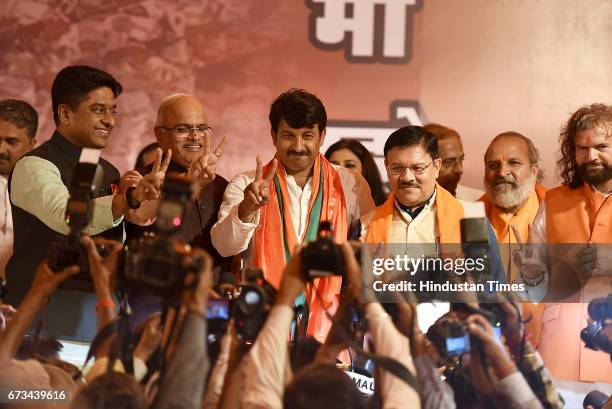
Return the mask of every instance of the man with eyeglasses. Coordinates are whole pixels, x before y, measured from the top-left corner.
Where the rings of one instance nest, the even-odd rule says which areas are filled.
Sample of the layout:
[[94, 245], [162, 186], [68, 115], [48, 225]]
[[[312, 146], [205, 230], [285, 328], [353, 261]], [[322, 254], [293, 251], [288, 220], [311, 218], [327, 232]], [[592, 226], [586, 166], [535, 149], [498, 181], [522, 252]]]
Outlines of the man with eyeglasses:
[[[442, 162], [439, 154], [438, 141], [433, 134], [418, 126], [408, 126], [399, 129], [390, 135], [384, 146], [385, 164], [392, 191], [387, 201], [361, 218], [360, 223], [352, 234], [367, 243], [420, 244], [457, 244], [461, 242], [460, 220], [468, 214], [471, 218], [481, 213], [485, 216], [479, 205], [454, 198], [451, 194], [436, 182]], [[490, 225], [488, 225], [490, 273], [493, 279], [502, 283], [506, 282], [505, 276], [495, 235]]]
[[[108, 142], [115, 124], [116, 99], [122, 91], [122, 85], [113, 77], [104, 71], [88, 66], [70, 66], [61, 70], [54, 80], [51, 91], [54, 120], [56, 127], [51, 139], [30, 152], [17, 162], [10, 179], [10, 193], [14, 230], [14, 252], [7, 266], [8, 303], [18, 306], [30, 288], [37, 267], [45, 258], [50, 243], [62, 235], [68, 234], [70, 229], [65, 220], [65, 216], [69, 193], [68, 187], [80, 157], [89, 155], [94, 162]], [[85, 230], [86, 234], [118, 240], [122, 239], [122, 223], [127, 207], [125, 191], [129, 185], [127, 177], [120, 178], [118, 170], [106, 160], [98, 159], [103, 171], [103, 179], [97, 191], [93, 195], [94, 209], [91, 222]], [[66, 314], [65, 311], [78, 311], [79, 307], [91, 312], [94, 308], [95, 299], [81, 292], [60, 290], [60, 296], [53, 297], [47, 308], [46, 329], [51, 335], [58, 334], [67, 337], [90, 340], [95, 333], [95, 324], [88, 320], [80, 320], [81, 314], [76, 313]]]
[[477, 201], [484, 192], [463, 185], [459, 185], [463, 172], [463, 164], [465, 157], [460, 136], [455, 130], [439, 124], [431, 123], [424, 126], [424, 129], [435, 135], [438, 141], [439, 151], [442, 162], [437, 180], [438, 183], [458, 199], [469, 201]]
[[[211, 228], [217, 220], [217, 217], [228, 181], [216, 174], [216, 164], [222, 154], [225, 136], [213, 150], [211, 144], [213, 131], [204, 108], [198, 99], [191, 95], [183, 93], [176, 93], [168, 96], [162, 100], [157, 115], [154, 130], [159, 146], [155, 163], [131, 173], [134, 177], [134, 186], [128, 189], [127, 200], [130, 210], [127, 215], [126, 231], [128, 240], [134, 239], [151, 230], [156, 214], [161, 185], [167, 172], [189, 175], [194, 179], [199, 189], [197, 196], [187, 208], [181, 228], [176, 237], [192, 245], [205, 249], [213, 258], [215, 268], [220, 272], [230, 271], [231, 258], [221, 257], [212, 244], [210, 233]], [[159, 299], [135, 286], [130, 291], [130, 301], [136, 322], [144, 319], [151, 313], [159, 310]], [[162, 162], [162, 152], [166, 155]]]

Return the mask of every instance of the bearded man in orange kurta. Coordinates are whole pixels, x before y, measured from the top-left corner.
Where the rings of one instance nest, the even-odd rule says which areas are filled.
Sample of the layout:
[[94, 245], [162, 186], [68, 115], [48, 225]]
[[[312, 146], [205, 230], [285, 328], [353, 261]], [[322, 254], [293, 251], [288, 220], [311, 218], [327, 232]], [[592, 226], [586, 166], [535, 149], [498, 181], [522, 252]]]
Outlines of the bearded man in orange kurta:
[[[541, 339], [538, 349], [547, 367], [555, 377], [572, 380], [612, 382], [612, 366], [607, 353], [586, 349], [580, 339], [580, 330], [587, 325], [588, 311], [588, 302], [595, 298], [607, 295], [612, 289], [611, 271], [612, 213], [612, 105], [594, 104], [580, 109], [571, 116], [560, 136], [561, 156], [557, 163], [564, 184], [548, 191], [534, 222], [530, 241], [548, 243], [546, 255], [540, 268], [522, 258], [523, 254], [519, 254], [517, 259], [521, 264], [521, 279], [528, 286], [528, 293], [538, 299], [545, 293], [548, 300], [541, 321]], [[572, 282], [579, 283], [578, 288], [567, 296], [565, 291]]]
[[[484, 185], [487, 193], [479, 199], [484, 203], [486, 215], [495, 233], [504, 262], [509, 282], [516, 282], [518, 271], [510, 256], [517, 243], [527, 239], [529, 226], [535, 218], [546, 191], [539, 183], [543, 177], [540, 165], [539, 153], [530, 139], [519, 133], [510, 131], [499, 134], [491, 141], [484, 157], [485, 170], [484, 175]], [[535, 345], [539, 344], [540, 328], [539, 322], [545, 304], [524, 303], [523, 308], [523, 316], [532, 318], [526, 323], [526, 329], [531, 335], [531, 342]]]

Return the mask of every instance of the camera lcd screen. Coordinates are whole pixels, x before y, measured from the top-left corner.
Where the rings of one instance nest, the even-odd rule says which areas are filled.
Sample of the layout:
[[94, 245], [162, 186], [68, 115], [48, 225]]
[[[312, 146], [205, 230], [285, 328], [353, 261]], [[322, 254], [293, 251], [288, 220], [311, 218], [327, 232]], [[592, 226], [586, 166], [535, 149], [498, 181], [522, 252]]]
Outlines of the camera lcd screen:
[[210, 319], [215, 319], [228, 320], [230, 315], [229, 300], [209, 300], [208, 304], [207, 313], [207, 317]]
[[501, 343], [502, 337], [502, 331], [501, 327], [494, 326], [493, 329], [493, 331], [496, 337], [496, 340], [500, 343]]
[[456, 356], [461, 355], [470, 351], [470, 345], [469, 334], [465, 334], [464, 336], [458, 337], [448, 337], [446, 340], [446, 348], [449, 356]]

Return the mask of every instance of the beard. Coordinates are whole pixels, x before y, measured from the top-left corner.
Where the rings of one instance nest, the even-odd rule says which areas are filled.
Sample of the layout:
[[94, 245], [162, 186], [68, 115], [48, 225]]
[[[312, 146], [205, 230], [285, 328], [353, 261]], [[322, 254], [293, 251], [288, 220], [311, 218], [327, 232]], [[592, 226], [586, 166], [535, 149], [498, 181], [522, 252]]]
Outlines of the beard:
[[520, 184], [504, 178], [498, 178], [490, 183], [485, 182], [485, 189], [488, 196], [495, 205], [503, 209], [514, 209], [526, 202], [529, 197], [534, 190], [538, 175], [532, 174]]
[[589, 171], [588, 165], [590, 165], [593, 163], [584, 164], [578, 165], [576, 169], [578, 173], [585, 181], [591, 185], [597, 185], [605, 183], [612, 179], [612, 168], [608, 165], [604, 163], [601, 163], [602, 169], [595, 171]]

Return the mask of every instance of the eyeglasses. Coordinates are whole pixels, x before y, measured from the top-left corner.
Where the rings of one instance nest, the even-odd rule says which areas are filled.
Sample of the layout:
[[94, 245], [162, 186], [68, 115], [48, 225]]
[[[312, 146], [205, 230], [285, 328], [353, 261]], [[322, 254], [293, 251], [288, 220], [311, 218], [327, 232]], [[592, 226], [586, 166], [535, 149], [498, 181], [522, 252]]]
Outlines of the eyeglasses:
[[433, 164], [433, 159], [429, 164], [425, 165], [412, 166], [412, 167], [400, 165], [394, 165], [389, 168], [389, 173], [393, 175], [403, 175], [406, 170], [410, 170], [412, 174], [416, 175], [420, 175], [424, 174], [427, 168]]
[[168, 130], [174, 132], [176, 136], [185, 136], [185, 137], [189, 134], [197, 134], [212, 133], [213, 128], [206, 124], [203, 124], [192, 127], [181, 125], [171, 128], [165, 126], [159, 125], [160, 128]]

